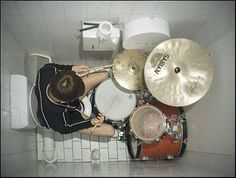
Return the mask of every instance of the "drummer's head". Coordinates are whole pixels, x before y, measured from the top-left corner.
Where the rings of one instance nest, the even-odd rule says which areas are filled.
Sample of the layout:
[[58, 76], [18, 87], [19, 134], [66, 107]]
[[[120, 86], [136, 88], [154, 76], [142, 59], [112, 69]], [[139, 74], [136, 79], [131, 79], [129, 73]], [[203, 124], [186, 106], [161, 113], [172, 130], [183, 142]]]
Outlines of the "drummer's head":
[[80, 98], [78, 97], [82, 96], [85, 91], [85, 87], [84, 83], [80, 77], [76, 75], [77, 74], [73, 71], [69, 70], [63, 70], [54, 75], [53, 77], [48, 88], [49, 96], [53, 96], [51, 98], [57, 102], [64, 102], [68, 103], [74, 100]]

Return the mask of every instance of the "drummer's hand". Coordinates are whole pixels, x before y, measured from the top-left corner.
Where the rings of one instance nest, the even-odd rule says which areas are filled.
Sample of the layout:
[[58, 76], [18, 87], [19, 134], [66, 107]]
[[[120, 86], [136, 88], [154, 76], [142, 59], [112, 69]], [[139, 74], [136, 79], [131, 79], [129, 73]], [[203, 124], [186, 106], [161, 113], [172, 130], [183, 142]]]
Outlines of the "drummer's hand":
[[101, 126], [104, 121], [105, 118], [103, 114], [99, 113], [97, 117], [92, 119], [91, 122], [92, 125], [96, 125], [97, 123], [97, 126]]
[[72, 70], [75, 72], [81, 73], [88, 72], [89, 71], [89, 67], [85, 65], [78, 65], [76, 66], [72, 66]]

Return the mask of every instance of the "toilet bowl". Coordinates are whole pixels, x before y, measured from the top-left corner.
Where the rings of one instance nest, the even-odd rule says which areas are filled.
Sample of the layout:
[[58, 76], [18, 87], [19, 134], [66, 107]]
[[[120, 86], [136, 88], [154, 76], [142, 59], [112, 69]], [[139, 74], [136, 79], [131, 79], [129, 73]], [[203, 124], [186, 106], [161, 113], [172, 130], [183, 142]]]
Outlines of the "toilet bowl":
[[42, 129], [43, 145], [43, 149], [41, 150], [43, 154], [43, 160], [48, 163], [53, 163], [57, 161], [58, 157], [58, 150], [55, 148], [54, 131], [41, 126], [39, 119], [37, 116], [38, 103], [37, 98], [34, 91], [35, 87], [35, 81], [37, 73], [40, 67], [47, 63], [51, 62], [51, 58], [44, 55], [40, 55], [37, 53], [27, 55], [25, 63], [26, 71], [26, 76], [16, 74], [12, 74], [10, 78], [11, 94], [10, 98], [11, 100], [11, 125], [12, 129], [20, 130], [33, 129]]
[[[29, 129], [42, 129], [43, 145], [42, 153], [44, 161], [48, 163], [52, 163], [56, 162], [59, 156], [59, 152], [55, 147], [55, 142], [54, 137], [55, 133], [52, 129], [48, 129], [40, 124], [40, 118], [37, 117], [38, 101], [35, 92], [35, 81], [38, 70], [45, 64], [51, 62], [51, 58], [44, 55], [39, 55], [38, 53], [34, 53], [27, 56], [25, 62], [26, 72], [26, 76], [17, 74], [12, 74], [10, 79], [11, 89], [11, 124], [12, 129], [22, 130]], [[82, 100], [83, 104], [82, 111], [86, 116], [91, 116], [92, 111], [92, 107], [90, 102], [87, 96]]]

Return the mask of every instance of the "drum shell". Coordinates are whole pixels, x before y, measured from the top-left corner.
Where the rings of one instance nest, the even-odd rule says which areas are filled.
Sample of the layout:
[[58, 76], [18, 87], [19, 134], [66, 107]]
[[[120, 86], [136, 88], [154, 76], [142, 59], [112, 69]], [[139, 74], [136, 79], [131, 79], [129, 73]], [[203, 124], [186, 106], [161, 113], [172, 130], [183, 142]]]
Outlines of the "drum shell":
[[175, 140], [174, 139], [174, 138], [168, 135], [165, 135], [160, 139], [161, 140], [154, 143], [150, 144], [143, 143], [141, 146], [141, 151], [139, 157], [140, 158], [142, 159], [144, 157], [152, 158], [156, 158], [165, 159], [169, 157], [174, 158], [178, 157], [179, 153], [180, 153], [182, 144], [181, 139]]
[[182, 118], [183, 122], [181, 125], [182, 135], [180, 138], [176, 138], [166, 133], [164, 133], [160, 140], [152, 143], [149, 143], [141, 142], [135, 146], [132, 145], [132, 139], [135, 140], [134, 135], [130, 130], [130, 126], [128, 126], [126, 132], [128, 133], [127, 136], [127, 145], [129, 154], [132, 159], [139, 160], [146, 160], [161, 159], [172, 159], [181, 157], [184, 153], [186, 148], [187, 132], [187, 125], [186, 120], [184, 116], [184, 113], [183, 108], [179, 107], [175, 107], [166, 105], [156, 100], [151, 101], [149, 104], [152, 104], [159, 108], [162, 112], [164, 112], [167, 117], [171, 117], [173, 115], [178, 115], [178, 116], [182, 115]]

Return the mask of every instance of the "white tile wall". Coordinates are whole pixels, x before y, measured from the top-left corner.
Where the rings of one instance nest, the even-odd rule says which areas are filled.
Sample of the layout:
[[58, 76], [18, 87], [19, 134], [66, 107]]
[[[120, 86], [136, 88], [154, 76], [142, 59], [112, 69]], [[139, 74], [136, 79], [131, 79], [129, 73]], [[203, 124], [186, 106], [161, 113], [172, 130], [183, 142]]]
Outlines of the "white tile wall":
[[39, 2], [39, 3], [41, 7], [41, 9], [44, 15], [48, 17], [53, 16], [57, 16], [64, 15], [64, 3], [63, 1], [59, 1], [56, 3], [55, 3], [52, 1], [42, 1], [44, 2]]
[[108, 143], [109, 157], [109, 158], [113, 160], [117, 160], [118, 156], [118, 155], [117, 151], [118, 153], [117, 148], [117, 141], [115, 140], [110, 140]]
[[83, 162], [90, 162], [91, 160], [90, 153], [91, 155], [91, 150], [86, 148], [82, 149], [82, 158]]
[[[1, 38], [2, 36], [1, 45], [1, 176], [5, 176], [12, 175], [14, 171], [26, 169], [26, 166], [29, 161], [37, 159], [36, 155], [37, 153], [36, 131], [34, 130], [24, 131], [20, 131], [11, 129], [11, 125], [10, 94], [10, 74], [24, 74], [24, 58], [25, 52], [18, 43], [14, 36], [8, 28], [6, 24], [1, 20]], [[19, 15], [17, 11], [14, 12], [10, 10], [11, 11], [3, 11], [4, 14], [13, 15]], [[5, 5], [14, 9], [15, 11], [15, 6], [10, 2], [4, 2], [4, 6]]]
[[21, 15], [20, 12], [16, 6], [15, 3], [11, 2], [3, 1], [5, 2], [1, 2], [1, 6], [3, 7], [2, 10], [1, 14], [2, 13], [4, 15], [14, 15], [16, 16]]
[[109, 161], [108, 149], [106, 148], [100, 148], [101, 157], [101, 161]]
[[10, 91], [4, 88], [1, 88], [1, 108], [6, 111], [10, 111], [10, 102], [9, 97], [10, 99]]
[[108, 148], [108, 138], [106, 137], [99, 137], [99, 142], [100, 148]]
[[192, 34], [192, 38], [198, 42], [201, 42], [202, 45], [206, 47], [210, 45], [216, 41], [220, 39], [219, 38], [233, 28], [236, 28], [234, 27], [235, 21], [235, 15], [233, 14], [235, 11], [235, 6], [233, 6], [233, 2], [226, 2], [228, 3], [223, 3], [219, 4], [219, 2], [217, 6], [216, 5], [217, 11], [213, 12], [215, 13], [212, 12], [210, 17], [209, 17], [205, 23], [196, 33]]
[[[76, 37], [81, 33], [77, 30], [81, 28], [81, 21], [88, 20], [110, 20], [118, 17], [120, 24], [125, 24], [136, 18], [151, 16], [156, 16], [168, 20], [171, 28], [170, 30], [173, 37], [179, 36], [184, 37], [189, 37], [199, 29], [211, 16], [218, 8], [222, 6], [222, 2], [192, 1], [193, 2], [181, 1], [110, 1], [29, 1], [13, 1], [9, 2], [2, 2], [2, 19], [7, 25], [21, 47], [27, 51], [30, 50], [44, 50], [54, 54], [56, 62], [61, 62], [66, 59], [71, 63], [75, 61], [70, 59], [80, 59], [79, 53], [73, 53], [67, 52], [74, 47], [70, 46], [73, 44], [79, 45], [79, 41]], [[67, 50], [60, 51], [60, 46], [63, 46], [67, 44], [67, 48], [62, 47]], [[193, 18], [201, 19], [198, 23], [194, 22]], [[225, 18], [225, 14], [221, 14], [220, 18]], [[48, 40], [40, 40], [40, 36]], [[34, 36], [39, 34], [39, 37]], [[230, 11], [226, 13], [231, 13]]]
[[[205, 152], [228, 154], [235, 154], [235, 133], [234, 135], [235, 127], [235, 81], [235, 32], [235, 28], [231, 28], [230, 32], [226, 27], [224, 35], [224, 33], [219, 37], [214, 37], [217, 39], [209, 38], [213, 36], [209, 36], [207, 39], [208, 34], [206, 31], [202, 31], [202, 34], [206, 37], [203, 39], [196, 34], [194, 37], [198, 42], [206, 45], [209, 44], [207, 48], [212, 55], [213, 59], [215, 73], [211, 89], [204, 99], [191, 109], [188, 111], [189, 121], [188, 126], [189, 124], [189, 140], [191, 140], [187, 149], [192, 151]], [[207, 107], [208, 108], [206, 112], [201, 112]], [[216, 31], [212, 31], [211, 33], [216, 33]], [[201, 124], [204, 122], [206, 124]], [[202, 28], [206, 29], [205, 27]]]
[[72, 148], [72, 134], [67, 134], [65, 135], [64, 136], [64, 148]]
[[82, 143], [82, 148], [90, 148], [90, 144], [89, 135], [83, 134], [81, 134], [81, 140], [82, 138], [81, 143], [82, 141], [81, 145]]
[[10, 116], [10, 112], [5, 110], [1, 109], [1, 119], [2, 117], [1, 122], [1, 129], [2, 133], [9, 133], [11, 130], [11, 123]]
[[[231, 1], [222, 3], [217, 3], [218, 11], [213, 13], [211, 11], [211, 16], [207, 21], [191, 38], [192, 39], [200, 44], [208, 50], [212, 55], [214, 67], [214, 77], [211, 89], [204, 98], [187, 112], [189, 119], [188, 123], [189, 127], [188, 132], [190, 142], [187, 149], [192, 151], [228, 154], [235, 154], [235, 134], [233, 133], [235, 129], [235, 88], [235, 21], [235, 15], [231, 14], [235, 11], [235, 3]], [[206, 107], [208, 108], [207, 111], [204, 111]]]
[[65, 162], [73, 162], [73, 152], [72, 148], [65, 148], [64, 151], [65, 158]]
[[81, 160], [82, 159], [81, 150], [82, 146], [81, 148], [81, 142], [75, 141], [77, 142], [73, 142], [73, 156], [75, 160]]
[[[109, 1], [99, 2], [77, 1], [37, 1], [33, 2], [27, 1], [13, 1], [7, 2], [1, 2], [1, 10], [2, 14], [1, 19], [1, 81], [1, 160], [2, 166], [1, 171], [3, 176], [15, 175], [12, 171], [12, 166], [17, 170], [27, 170], [24, 166], [29, 164], [22, 164], [27, 162], [32, 159], [42, 160], [42, 153], [43, 141], [38, 128], [38, 134], [26, 132], [19, 132], [10, 128], [10, 111], [9, 107], [10, 101], [9, 80], [10, 74], [16, 73], [20, 74], [24, 74], [24, 58], [25, 52], [32, 50], [44, 50], [54, 55], [54, 61], [63, 64], [83, 63], [90, 66], [95, 66], [111, 62], [110, 56], [105, 56], [105, 61], [97, 54], [92, 56], [85, 53], [77, 48], [80, 44], [76, 37], [80, 34], [76, 29], [80, 29], [80, 21], [95, 18], [103, 20], [119, 17], [121, 23], [126, 23], [135, 18], [147, 16], [154, 16], [161, 17], [168, 20], [170, 24], [172, 36], [191, 37], [205, 46], [213, 45], [212, 49], [217, 49], [221, 47], [218, 40], [225, 34], [235, 28], [235, 7], [234, 2], [211, 1], [207, 2], [183, 2], [127, 1]], [[119, 141], [111, 140], [105, 137], [92, 138], [75, 133], [71, 135], [65, 136], [55, 133], [56, 146], [60, 153], [58, 162], [84, 162], [83, 169], [64, 164], [57, 170], [52, 171], [53, 175], [59, 174], [60, 176], [69, 174], [68, 172], [78, 171], [78, 176], [81, 171], [84, 175], [93, 174], [99, 175], [99, 172], [93, 172], [86, 162], [90, 162], [90, 153], [93, 148], [99, 147], [101, 155], [101, 160], [103, 163], [107, 161], [121, 161], [130, 159], [125, 144]], [[122, 170], [123, 175], [140, 175], [133, 170], [118, 168], [116, 164], [109, 164], [113, 170]], [[232, 168], [227, 172], [222, 171], [219, 173], [218, 169], [213, 169], [217, 174], [200, 169], [205, 172], [205, 175], [232, 175]], [[103, 12], [95, 14], [92, 13], [97, 6], [101, 6]], [[226, 141], [225, 151], [232, 152], [229, 146], [233, 144]], [[228, 124], [225, 128], [229, 130], [226, 134], [232, 134], [233, 129]], [[101, 169], [100, 172], [109, 176], [109, 169]], [[178, 170], [174, 170], [181, 175], [185, 175], [179, 168]], [[188, 170], [187, 175], [198, 175], [196, 171], [191, 174]], [[157, 171], [151, 171], [151, 175], [156, 175]], [[46, 175], [43, 169], [39, 174]], [[166, 175], [166, 174], [158, 172], [158, 175]], [[37, 148], [36, 145], [36, 136], [37, 138]]]

